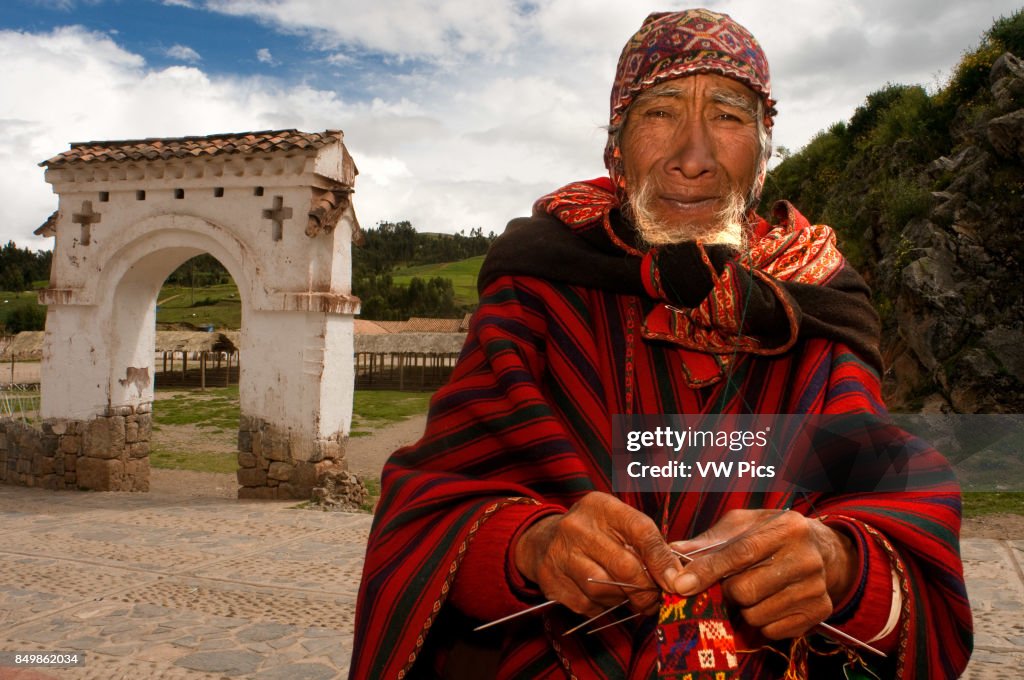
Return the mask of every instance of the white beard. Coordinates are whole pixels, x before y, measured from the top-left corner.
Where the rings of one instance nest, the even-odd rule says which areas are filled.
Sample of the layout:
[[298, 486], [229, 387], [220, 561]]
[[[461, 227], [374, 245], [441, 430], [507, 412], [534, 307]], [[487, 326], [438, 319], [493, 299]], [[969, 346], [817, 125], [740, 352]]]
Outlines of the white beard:
[[687, 222], [669, 223], [657, 217], [651, 207], [654, 191], [653, 181], [645, 180], [630, 194], [629, 207], [641, 240], [648, 246], [661, 246], [690, 241], [699, 241], [705, 244], [717, 244], [728, 245], [740, 251], [744, 250], [747, 238], [745, 212], [746, 202], [739, 192], [732, 191], [726, 199], [725, 204], [710, 221], [699, 223]]

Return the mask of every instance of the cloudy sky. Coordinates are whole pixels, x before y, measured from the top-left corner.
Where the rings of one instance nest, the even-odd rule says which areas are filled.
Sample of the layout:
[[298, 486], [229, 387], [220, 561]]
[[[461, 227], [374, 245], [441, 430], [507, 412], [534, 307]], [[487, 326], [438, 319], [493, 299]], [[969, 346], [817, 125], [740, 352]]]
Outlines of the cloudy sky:
[[[657, 3], [604, 0], [5, 0], [0, 22], [0, 237], [37, 249], [51, 245], [31, 235], [57, 205], [37, 163], [66, 149], [69, 142], [288, 128], [316, 131], [341, 127], [360, 171], [355, 204], [362, 225], [407, 218], [421, 231], [455, 231], [477, 227], [500, 232], [508, 218], [527, 213], [534, 198], [566, 182], [601, 175], [608, 92], [620, 48], [648, 12], [689, 6], [670, 0]], [[774, 143], [796, 150], [832, 122], [847, 119], [868, 93], [894, 81], [940, 87], [964, 50], [974, 46], [995, 18], [1020, 8], [1020, 0], [850, 0], [828, 3], [800, 0], [707, 0], [704, 6], [729, 13], [753, 31], [768, 53], [779, 111]]]

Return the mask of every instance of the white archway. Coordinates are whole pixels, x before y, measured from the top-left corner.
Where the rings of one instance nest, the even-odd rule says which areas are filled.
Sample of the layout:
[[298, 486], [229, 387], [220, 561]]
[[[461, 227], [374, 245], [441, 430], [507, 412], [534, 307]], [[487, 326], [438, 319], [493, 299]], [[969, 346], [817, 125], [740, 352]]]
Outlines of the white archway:
[[154, 371], [155, 299], [164, 280], [178, 265], [196, 254], [209, 253], [223, 264], [239, 286], [242, 308], [241, 422], [239, 432], [239, 497], [304, 498], [325, 472], [344, 463], [344, 443], [350, 427], [353, 383], [353, 318], [359, 303], [351, 294], [351, 240], [360, 234], [350, 201], [356, 170], [337, 130], [311, 134], [288, 130], [202, 137], [74, 144], [70, 150], [45, 162], [46, 177], [60, 197], [58, 212], [40, 231], [56, 238], [50, 287], [39, 295], [48, 308], [42, 374], [42, 416], [52, 422], [75, 422], [81, 434], [77, 460], [64, 475], [70, 487], [131, 490], [148, 488], [148, 447]]

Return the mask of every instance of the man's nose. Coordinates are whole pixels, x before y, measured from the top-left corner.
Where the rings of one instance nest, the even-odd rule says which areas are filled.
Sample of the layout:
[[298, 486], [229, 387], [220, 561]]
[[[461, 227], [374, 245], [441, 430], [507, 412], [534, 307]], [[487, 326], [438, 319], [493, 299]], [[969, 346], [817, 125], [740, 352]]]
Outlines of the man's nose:
[[701, 118], [690, 118], [679, 123], [671, 139], [669, 153], [666, 159], [666, 169], [670, 174], [677, 173], [688, 179], [695, 179], [707, 173], [713, 173], [717, 166], [714, 151], [714, 141]]

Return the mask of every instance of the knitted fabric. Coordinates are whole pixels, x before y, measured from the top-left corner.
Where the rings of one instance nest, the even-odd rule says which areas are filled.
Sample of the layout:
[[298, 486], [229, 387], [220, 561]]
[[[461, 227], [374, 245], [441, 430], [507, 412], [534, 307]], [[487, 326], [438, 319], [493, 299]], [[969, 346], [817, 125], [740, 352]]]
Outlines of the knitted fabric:
[[658, 668], [659, 678], [675, 680], [725, 680], [735, 677], [738, 666], [735, 638], [724, 603], [721, 587], [716, 585], [706, 591], [690, 597], [664, 593], [659, 613], [657, 633], [658, 647]]

